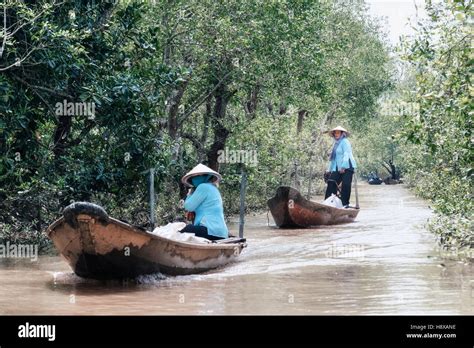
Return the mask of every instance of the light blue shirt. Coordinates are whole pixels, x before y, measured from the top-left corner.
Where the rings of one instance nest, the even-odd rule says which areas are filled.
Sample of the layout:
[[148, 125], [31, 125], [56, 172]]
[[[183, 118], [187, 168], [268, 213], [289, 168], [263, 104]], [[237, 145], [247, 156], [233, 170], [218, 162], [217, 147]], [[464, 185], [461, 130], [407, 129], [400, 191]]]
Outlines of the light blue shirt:
[[[352, 153], [352, 148], [350, 142], [345, 137], [340, 143], [336, 150], [336, 154], [335, 159], [331, 160], [329, 164], [328, 171], [334, 172], [334, 171], [342, 169], [349, 169], [351, 164], [353, 169], [357, 168], [355, 160]], [[350, 160], [350, 165], [349, 163]]]
[[207, 227], [209, 234], [217, 237], [228, 238], [228, 230], [224, 220], [223, 205], [222, 199], [219, 191], [217, 187], [210, 183], [203, 183], [198, 185], [195, 191], [185, 199], [184, 208], [188, 211], [195, 212], [196, 216], [195, 215], [194, 225], [199, 225]]

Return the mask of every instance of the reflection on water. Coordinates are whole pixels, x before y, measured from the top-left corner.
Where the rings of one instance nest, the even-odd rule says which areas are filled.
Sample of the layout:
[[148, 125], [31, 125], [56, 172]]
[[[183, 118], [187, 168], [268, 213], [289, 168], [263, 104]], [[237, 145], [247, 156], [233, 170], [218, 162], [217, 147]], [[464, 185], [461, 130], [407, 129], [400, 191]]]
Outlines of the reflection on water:
[[[301, 230], [281, 230], [275, 227], [271, 218], [268, 227], [266, 213], [247, 217], [246, 234], [248, 245], [237, 262], [220, 269], [199, 275], [168, 277], [159, 274], [144, 276], [134, 280], [102, 282], [82, 279], [74, 275], [60, 257], [41, 257], [38, 262], [15, 260], [0, 260], [0, 314], [125, 314], [129, 315], [172, 314], [326, 314], [330, 315], [351, 314], [474, 314], [474, 270], [471, 264], [439, 259], [433, 235], [422, 228], [431, 213], [425, 202], [417, 199], [401, 186], [375, 186], [363, 185], [360, 189], [362, 209], [355, 223]], [[238, 225], [232, 225], [234, 231], [238, 230]]]

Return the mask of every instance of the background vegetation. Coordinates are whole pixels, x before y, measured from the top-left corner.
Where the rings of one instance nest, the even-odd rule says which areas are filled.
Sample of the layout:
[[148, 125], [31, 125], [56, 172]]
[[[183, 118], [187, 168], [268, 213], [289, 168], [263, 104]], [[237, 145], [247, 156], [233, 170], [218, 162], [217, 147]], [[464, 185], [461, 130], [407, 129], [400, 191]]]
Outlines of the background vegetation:
[[[222, 2], [218, 1], [106, 1], [0, 1], [0, 149], [0, 240], [32, 241], [47, 245], [42, 232], [70, 201], [89, 200], [103, 205], [110, 214], [144, 226], [148, 223], [147, 184], [148, 169], [154, 167], [158, 223], [171, 221], [182, 215], [176, 202], [186, 193], [178, 179], [200, 161], [220, 171], [225, 179], [221, 186], [227, 215], [237, 211], [241, 166], [233, 163], [218, 163], [219, 150], [255, 150], [258, 164], [245, 163], [248, 179], [247, 211], [260, 210], [279, 184], [292, 184], [306, 194], [318, 192], [323, 187], [322, 178], [330, 142], [322, 132], [339, 123], [351, 128], [362, 174], [382, 170], [381, 162], [392, 158], [416, 191], [434, 202], [439, 216], [432, 224], [436, 232], [446, 231], [445, 221], [451, 221], [447, 232], [440, 233], [442, 243], [451, 246], [473, 246], [469, 223], [472, 219], [472, 170], [471, 105], [472, 87], [468, 78], [473, 66], [469, 49], [471, 6], [460, 1], [429, 8], [431, 21], [422, 25], [417, 36], [406, 42], [397, 53], [406, 63], [398, 63], [376, 20], [368, 17], [363, 1], [275, 1], [253, 0]], [[94, 102], [95, 117], [57, 115], [57, 102]], [[399, 104], [418, 106], [400, 110]]]

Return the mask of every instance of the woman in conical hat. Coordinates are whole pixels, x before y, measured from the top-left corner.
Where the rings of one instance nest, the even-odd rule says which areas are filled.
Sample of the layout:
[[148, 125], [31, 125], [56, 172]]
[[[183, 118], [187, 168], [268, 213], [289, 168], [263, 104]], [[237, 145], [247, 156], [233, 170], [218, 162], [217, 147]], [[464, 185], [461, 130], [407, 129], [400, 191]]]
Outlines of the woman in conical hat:
[[183, 176], [181, 180], [183, 184], [193, 189], [189, 192], [184, 204], [185, 211], [194, 212], [195, 216], [193, 224], [187, 225], [181, 232], [193, 233], [197, 236], [213, 240], [228, 238], [228, 230], [224, 218], [222, 198], [216, 184], [222, 180], [222, 176], [217, 172], [206, 166], [200, 163], [189, 172]]
[[325, 196], [325, 200], [332, 195], [337, 193], [337, 187], [342, 181], [341, 200], [344, 207], [349, 207], [349, 203], [351, 192], [351, 186], [354, 170], [357, 166], [353, 156], [351, 144], [347, 138], [349, 136], [349, 132], [345, 128], [338, 126], [327, 132], [334, 140], [334, 144], [329, 159], [330, 162], [327, 171], [329, 175], [327, 183], [328, 184]]
[[193, 169], [183, 176], [181, 180], [183, 184], [189, 187], [194, 187], [194, 186], [191, 180], [193, 177], [200, 176], [209, 175], [209, 178], [212, 182], [217, 183], [221, 181], [222, 179], [221, 175], [217, 172], [206, 166], [200, 163], [198, 165], [193, 168]]

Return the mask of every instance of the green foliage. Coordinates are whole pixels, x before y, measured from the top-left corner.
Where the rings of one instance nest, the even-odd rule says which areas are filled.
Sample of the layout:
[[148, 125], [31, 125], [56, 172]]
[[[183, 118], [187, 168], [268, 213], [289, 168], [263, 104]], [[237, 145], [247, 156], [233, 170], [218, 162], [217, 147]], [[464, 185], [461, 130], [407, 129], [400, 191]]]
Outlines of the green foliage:
[[[158, 223], [171, 221], [183, 214], [176, 205], [186, 191], [179, 181], [183, 173], [200, 161], [218, 165], [225, 179], [221, 186], [227, 214], [235, 213], [238, 207], [240, 164], [215, 163], [216, 152], [224, 149], [254, 151], [259, 164], [246, 167], [248, 174], [248, 210], [264, 208], [266, 200], [280, 184], [300, 183], [305, 192], [310, 181], [314, 192], [320, 191], [330, 138], [320, 133], [336, 121], [345, 121], [356, 129], [365, 129], [367, 121], [376, 118], [376, 101], [392, 84], [389, 54], [376, 23], [367, 16], [360, 0], [351, 3], [319, 1], [274, 1], [254, 0], [221, 2], [209, 1], [68, 1], [6, 2], [7, 37], [0, 30], [0, 44], [5, 41], [5, 48], [0, 55], [0, 200], [2, 205], [0, 221], [8, 239], [22, 230], [37, 236], [71, 201], [88, 200], [102, 204], [110, 214], [138, 224], [147, 224], [147, 172], [155, 167]], [[58, 115], [58, 103], [84, 103], [95, 106], [95, 115]], [[298, 113], [301, 127], [297, 131]]]
[[439, 234], [440, 240], [446, 248], [474, 247], [472, 236], [472, 223], [474, 215], [473, 184], [474, 174], [472, 165], [474, 158], [472, 138], [473, 120], [473, 108], [472, 97], [474, 93], [472, 86], [473, 58], [471, 45], [472, 35], [472, 27], [469, 22], [473, 14], [472, 4], [468, 2], [457, 1], [444, 4], [427, 4], [430, 21], [421, 25], [417, 35], [413, 40], [404, 42], [404, 57], [412, 66], [415, 79], [415, 91], [408, 96], [408, 101], [419, 104], [419, 113], [405, 115], [402, 135], [414, 145], [414, 151], [410, 153], [407, 175], [421, 195], [432, 200], [436, 211], [439, 215], [431, 225], [434, 231]]
[[[91, 1], [56, 4], [11, 2], [6, 5], [7, 25], [12, 28], [22, 26], [17, 32], [7, 36], [5, 50], [0, 59], [0, 88], [2, 92], [0, 132], [0, 179], [2, 208], [1, 221], [18, 231], [40, 232], [58, 216], [61, 208], [75, 200], [90, 200], [103, 193], [109, 197], [102, 203], [114, 213], [116, 206], [123, 206], [129, 203], [143, 207], [144, 195], [139, 188], [146, 188], [146, 170], [155, 165], [159, 179], [167, 174], [172, 144], [160, 130], [158, 105], [163, 102], [162, 94], [163, 86], [173, 85], [179, 77], [178, 73], [158, 63], [154, 43], [153, 26], [149, 26], [142, 15], [147, 12], [142, 3], [116, 4]], [[95, 115], [58, 115], [58, 104], [68, 103], [94, 103]], [[17, 65], [11, 65], [19, 57], [27, 57]], [[21, 202], [21, 210], [15, 202]]]

